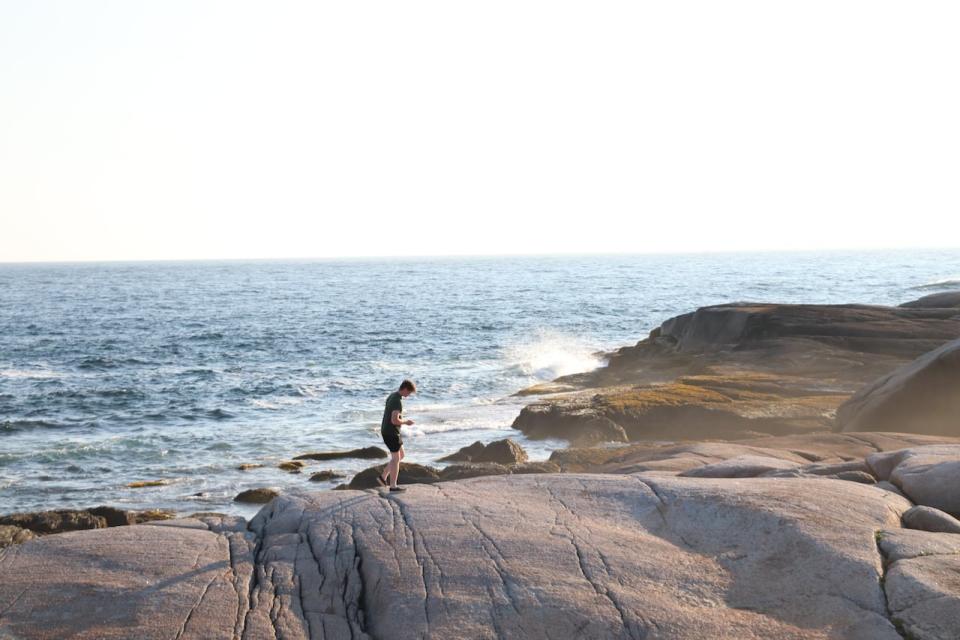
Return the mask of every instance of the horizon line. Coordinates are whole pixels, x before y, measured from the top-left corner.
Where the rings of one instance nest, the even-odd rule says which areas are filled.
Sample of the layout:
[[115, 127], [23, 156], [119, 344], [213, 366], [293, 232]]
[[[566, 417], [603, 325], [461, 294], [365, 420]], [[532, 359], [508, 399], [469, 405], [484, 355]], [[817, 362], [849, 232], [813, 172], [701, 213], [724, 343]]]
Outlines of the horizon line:
[[30, 265], [120, 263], [271, 262], [372, 261], [395, 261], [435, 259], [482, 259], [513, 258], [641, 256], [725, 254], [820, 253], [862, 253], [930, 250], [935, 251], [960, 250], [959, 246], [856, 247], [745, 249], [720, 249], [663, 251], [551, 252], [471, 254], [370, 254], [318, 256], [238, 257], [220, 257], [206, 258], [196, 257], [174, 258], [93, 258], [14, 260], [0, 260], [0, 265]]

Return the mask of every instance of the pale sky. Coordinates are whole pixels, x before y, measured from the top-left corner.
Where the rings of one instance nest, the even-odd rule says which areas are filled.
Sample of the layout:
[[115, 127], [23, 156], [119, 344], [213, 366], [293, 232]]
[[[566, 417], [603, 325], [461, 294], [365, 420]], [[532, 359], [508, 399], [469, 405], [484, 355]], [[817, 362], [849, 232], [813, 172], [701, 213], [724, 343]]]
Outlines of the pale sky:
[[403, 1], [287, 2], [0, 0], [0, 261], [118, 259], [250, 258], [529, 253], [579, 253], [960, 246], [960, 4], [954, 1], [652, 2]]

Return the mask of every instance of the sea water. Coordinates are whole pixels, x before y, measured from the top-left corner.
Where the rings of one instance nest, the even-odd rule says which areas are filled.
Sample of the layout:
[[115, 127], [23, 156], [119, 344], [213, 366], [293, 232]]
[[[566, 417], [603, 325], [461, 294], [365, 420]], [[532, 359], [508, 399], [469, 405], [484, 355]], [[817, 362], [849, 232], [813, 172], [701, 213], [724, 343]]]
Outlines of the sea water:
[[[182, 512], [217, 510], [249, 515], [257, 509], [232, 502], [233, 495], [246, 488], [271, 485], [289, 491], [330, 489], [335, 483], [309, 483], [309, 472], [328, 468], [349, 476], [372, 462], [350, 459], [310, 464], [302, 475], [277, 470], [276, 464], [304, 452], [380, 445], [379, 425], [386, 396], [406, 377], [417, 381], [418, 393], [405, 401], [406, 415], [417, 423], [404, 429], [408, 461], [427, 464], [474, 441], [514, 437], [537, 459], [545, 459], [563, 441], [529, 441], [509, 427], [526, 400], [512, 394], [532, 384], [602, 365], [602, 352], [639, 341], [664, 320], [700, 306], [733, 301], [894, 304], [960, 286], [960, 250], [420, 259], [38, 264], [0, 264], [0, 512], [109, 505], [127, 508], [169, 508]], [[132, 481], [165, 481], [157, 487], [127, 488]], [[263, 463], [261, 468], [240, 472], [240, 463]]]

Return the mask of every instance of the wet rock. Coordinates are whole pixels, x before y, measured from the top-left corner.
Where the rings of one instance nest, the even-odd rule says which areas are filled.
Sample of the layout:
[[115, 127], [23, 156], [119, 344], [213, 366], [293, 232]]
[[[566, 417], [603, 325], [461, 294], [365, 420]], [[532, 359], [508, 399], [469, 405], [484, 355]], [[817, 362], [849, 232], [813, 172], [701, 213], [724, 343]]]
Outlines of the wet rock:
[[16, 544], [20, 544], [27, 541], [35, 538], [36, 534], [28, 529], [13, 525], [0, 525], [0, 549]]
[[[414, 463], [401, 462], [398, 484], [434, 483], [440, 480], [439, 471], [433, 468]], [[378, 475], [382, 475], [387, 465], [378, 465], [364, 470], [355, 475], [348, 484], [349, 489], [365, 489], [381, 487], [376, 479]]]
[[309, 481], [319, 482], [330, 481], [344, 477], [344, 475], [331, 470], [323, 470], [311, 474]]
[[295, 460], [311, 460], [324, 461], [347, 458], [374, 459], [387, 458], [388, 454], [384, 449], [374, 446], [344, 451], [313, 452], [299, 455], [292, 458]]
[[440, 480], [445, 481], [450, 481], [482, 476], [495, 475], [503, 475], [511, 473], [509, 466], [488, 462], [486, 463], [467, 463], [451, 465], [441, 470], [439, 473]]
[[605, 442], [624, 442], [628, 440], [626, 432], [615, 422], [588, 407], [582, 407], [571, 404], [559, 405], [554, 403], [530, 405], [522, 409], [512, 426], [532, 439], [560, 438], [581, 446]]
[[291, 461], [285, 461], [278, 464], [277, 467], [282, 470], [287, 471], [291, 473], [300, 473], [302, 469], [306, 464], [300, 460], [293, 460]]
[[455, 453], [439, 458], [438, 461], [443, 462], [470, 462], [474, 460], [474, 458], [484, 451], [485, 445], [480, 441], [473, 442], [473, 444], [463, 447]]
[[260, 468], [264, 466], [263, 464], [259, 463], [242, 463], [236, 468], [241, 471], [244, 471], [256, 468]]
[[560, 467], [556, 462], [546, 461], [533, 461], [518, 464], [510, 465], [509, 469], [512, 474], [557, 473], [561, 471]]
[[243, 491], [234, 497], [234, 501], [249, 503], [267, 503], [274, 498], [280, 495], [279, 490], [274, 488], [256, 488]]
[[479, 441], [461, 449], [455, 453], [439, 459], [439, 461], [456, 461], [482, 463], [515, 464], [528, 461], [528, 456], [522, 447], [510, 438], [495, 441], [485, 445]]
[[137, 511], [135, 514], [136, 523], [139, 524], [150, 522], [167, 520], [175, 518], [176, 514], [174, 511], [165, 509], [151, 509], [149, 510]]
[[911, 529], [921, 530], [931, 532], [960, 534], [960, 521], [949, 514], [934, 508], [920, 505], [913, 507], [905, 512], [902, 518], [904, 526]]
[[107, 524], [106, 518], [81, 510], [51, 510], [49, 511], [18, 513], [0, 517], [0, 525], [12, 525], [27, 529], [39, 534], [49, 534], [89, 529], [106, 528]]
[[948, 343], [898, 368], [857, 392], [837, 410], [837, 420], [843, 431], [893, 431], [955, 436], [960, 435], [960, 422], [957, 418], [960, 413], [960, 339]]
[[109, 506], [99, 506], [93, 508], [87, 509], [87, 512], [95, 516], [99, 516], [104, 518], [108, 527], [133, 525], [137, 523], [137, 514], [132, 511], [128, 511]]

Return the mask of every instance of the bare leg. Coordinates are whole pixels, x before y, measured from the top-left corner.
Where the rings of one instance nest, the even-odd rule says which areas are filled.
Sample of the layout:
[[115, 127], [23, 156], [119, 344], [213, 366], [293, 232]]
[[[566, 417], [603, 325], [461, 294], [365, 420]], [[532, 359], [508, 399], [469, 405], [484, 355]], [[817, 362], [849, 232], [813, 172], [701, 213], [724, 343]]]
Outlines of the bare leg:
[[391, 458], [387, 466], [386, 475], [389, 486], [397, 486], [400, 460], [402, 456], [402, 446], [399, 452], [391, 452]]

